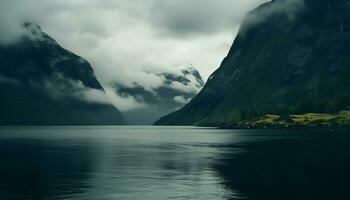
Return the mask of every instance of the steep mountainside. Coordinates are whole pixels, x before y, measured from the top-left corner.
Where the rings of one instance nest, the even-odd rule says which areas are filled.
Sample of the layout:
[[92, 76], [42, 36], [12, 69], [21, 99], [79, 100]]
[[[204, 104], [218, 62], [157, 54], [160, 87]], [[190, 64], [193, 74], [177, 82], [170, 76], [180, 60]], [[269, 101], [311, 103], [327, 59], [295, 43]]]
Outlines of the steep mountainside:
[[342, 110], [349, 109], [350, 103], [350, 0], [275, 0], [259, 7], [248, 14], [234, 43], [228, 54], [217, 71], [213, 73], [202, 91], [188, 104], [182, 109], [159, 120], [155, 124], [184, 125], [224, 126], [258, 118], [268, 114], [272, 114], [280, 116], [288, 116], [292, 114], [319, 113], [336, 113]]
[[88, 62], [82, 58], [64, 49], [60, 46], [37, 26], [28, 23], [23, 26], [27, 32], [20, 40], [14, 44], [0, 46], [0, 125], [91, 125], [124, 124], [124, 120], [120, 112], [109, 102], [102, 87], [95, 77], [93, 70]]

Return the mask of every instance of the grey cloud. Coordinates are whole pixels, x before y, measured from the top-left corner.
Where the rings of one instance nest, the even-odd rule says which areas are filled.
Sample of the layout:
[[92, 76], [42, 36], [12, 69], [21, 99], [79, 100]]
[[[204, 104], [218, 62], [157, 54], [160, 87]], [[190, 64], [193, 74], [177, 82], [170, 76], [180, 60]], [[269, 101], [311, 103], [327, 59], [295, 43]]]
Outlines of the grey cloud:
[[246, 13], [247, 12], [260, 4], [266, 2], [266, 0], [247, 0], [243, 2], [241, 1], [215, 0], [217, 1], [209, 0], [200, 0], [196, 1], [180, 0], [165, 1], [163, 0], [155, 0], [152, 9], [152, 20], [155, 24], [167, 31], [166, 33], [170, 35], [181, 36], [181, 37], [185, 36], [209, 34], [213, 34], [224, 31], [231, 30], [236, 25], [240, 23]]
[[260, 6], [260, 8], [255, 10], [247, 15], [244, 22], [244, 27], [241, 27], [241, 33], [243, 33], [251, 27], [264, 21], [271, 16], [275, 14], [281, 14], [285, 16], [290, 20], [294, 19], [298, 12], [302, 10], [304, 6], [304, 0], [276, 0], [271, 3], [268, 3], [268, 6], [264, 5]]
[[[8, 45], [12, 43], [17, 42], [24, 33], [25, 35], [25, 33], [24, 29], [20, 27], [20, 25], [16, 23], [17, 24], [5, 24], [7, 25], [1, 24], [0, 33], [1, 37], [0, 38], [0, 45]], [[0, 15], [1, 19], [5, 17]]]
[[[149, 91], [160, 87], [164, 84], [162, 78], [153, 74], [144, 73], [145, 69], [162, 73], [173, 73], [177, 66], [190, 62], [199, 70], [205, 79], [217, 68], [229, 49], [236, 34], [239, 25], [246, 12], [267, 0], [247, 0], [243, 1], [229, 0], [195, 0], [191, 1], [185, 0], [140, 0], [136, 1], [124, 0], [92, 0], [88, 1], [82, 0], [52, 0], [48, 1], [36, 0], [3, 0], [0, 6], [0, 44], [14, 42], [24, 34], [20, 24], [28, 20], [39, 24], [42, 28], [46, 32], [65, 48], [87, 59], [92, 65], [99, 80], [116, 106], [122, 110], [127, 110], [148, 106], [130, 97], [122, 97], [113, 92], [113, 84], [117, 83], [125, 86], [132, 86], [135, 81]], [[173, 83], [172, 88], [185, 90], [189, 88]]]
[[189, 102], [191, 99], [189, 99], [181, 95], [182, 96], [176, 96], [174, 97], [174, 101], [181, 104], [185, 104]]
[[204, 85], [202, 78], [198, 71], [192, 66], [180, 66], [171, 72], [158, 72], [146, 71], [145, 73], [149, 74], [153, 74], [161, 79], [162, 83], [152, 88], [145, 88], [143, 85], [136, 82], [131, 86], [127, 86], [116, 83], [115, 85], [115, 89], [119, 96], [126, 98], [127, 97], [132, 97], [138, 102], [143, 104], [164, 106], [171, 107], [176, 107], [183, 104], [183, 102], [177, 101], [180, 98], [174, 99], [174, 97], [184, 96], [182, 98], [190, 99], [195, 96]]
[[72, 98], [76, 100], [83, 101], [88, 103], [97, 104], [102, 104], [109, 105], [111, 104], [111, 100], [107, 94], [102, 90], [91, 88], [84, 85], [82, 81], [76, 80], [71, 79], [67, 77], [60, 73], [56, 73], [51, 77], [44, 80], [43, 84], [37, 84], [37, 87], [42, 87], [43, 91], [51, 97], [51, 98], [64, 100], [68, 98]]
[[[162, 73], [151, 71], [147, 71], [148, 74], [154, 74], [163, 80], [163, 84], [160, 86], [151, 90], [146, 90], [143, 86], [136, 83], [131, 87], [116, 86], [117, 93], [121, 96], [126, 98], [128, 97], [133, 99], [144, 106], [124, 111], [125, 116], [129, 123], [134, 124], [149, 124], [163, 116], [183, 106], [193, 98], [199, 91], [203, 87], [204, 83], [198, 71], [192, 66], [182, 66], [175, 69], [178, 69], [171, 72]], [[145, 118], [140, 118], [140, 115], [148, 116]]]

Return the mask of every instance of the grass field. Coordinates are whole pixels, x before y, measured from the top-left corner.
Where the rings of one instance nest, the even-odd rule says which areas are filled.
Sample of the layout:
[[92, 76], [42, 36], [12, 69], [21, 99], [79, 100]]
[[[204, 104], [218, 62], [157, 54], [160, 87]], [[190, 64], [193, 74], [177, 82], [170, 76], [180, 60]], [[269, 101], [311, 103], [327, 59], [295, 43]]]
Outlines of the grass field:
[[342, 111], [336, 114], [314, 113], [308, 113], [300, 115], [290, 115], [284, 116], [274, 115], [268, 114], [262, 117], [252, 120], [243, 121], [238, 123], [234, 125], [235, 127], [246, 128], [287, 128], [320, 127], [328, 128], [337, 127], [350, 127], [350, 111]]

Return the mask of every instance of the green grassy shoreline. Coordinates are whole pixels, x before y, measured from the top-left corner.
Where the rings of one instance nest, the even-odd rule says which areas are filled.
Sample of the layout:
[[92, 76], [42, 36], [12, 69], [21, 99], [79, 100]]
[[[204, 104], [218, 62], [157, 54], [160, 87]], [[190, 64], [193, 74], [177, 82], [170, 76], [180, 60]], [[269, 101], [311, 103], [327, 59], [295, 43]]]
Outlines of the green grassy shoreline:
[[339, 130], [350, 130], [350, 111], [342, 111], [334, 114], [316, 113], [307, 113], [299, 115], [285, 115], [285, 116], [266, 114], [265, 116], [254, 119], [231, 124], [225, 125], [219, 128], [238, 129], [316, 129]]

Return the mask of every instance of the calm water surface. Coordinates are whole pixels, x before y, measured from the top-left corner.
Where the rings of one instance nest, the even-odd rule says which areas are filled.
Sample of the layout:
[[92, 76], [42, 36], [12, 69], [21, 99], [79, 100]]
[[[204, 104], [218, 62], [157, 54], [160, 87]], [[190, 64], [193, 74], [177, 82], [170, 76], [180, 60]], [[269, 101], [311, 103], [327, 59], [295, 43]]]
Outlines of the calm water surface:
[[[148, 199], [152, 200], [163, 199], [235, 199], [241, 197], [248, 197], [252, 199], [276, 199], [300, 188], [292, 186], [302, 183], [302, 190], [311, 186], [318, 179], [294, 180], [289, 180], [288, 175], [304, 177], [310, 166], [313, 170], [324, 163], [335, 162], [343, 171], [335, 167], [328, 170], [338, 170], [339, 177], [333, 180], [331, 175], [328, 180], [337, 181], [342, 186], [341, 180], [349, 178], [348, 173], [349, 169], [347, 153], [349, 148], [346, 137], [339, 139], [336, 133], [305, 134], [301, 133], [270, 131], [242, 131], [181, 127], [2, 127], [0, 131], [0, 199], [30, 199], [115, 200], [124, 199], [129, 200]], [[317, 159], [309, 165], [310, 158]], [[318, 173], [324, 173], [321, 166]], [[287, 172], [290, 165], [292, 173]], [[317, 155], [326, 154], [326, 158]], [[326, 146], [326, 152], [321, 150]], [[328, 144], [328, 140], [335, 143]], [[281, 194], [274, 191], [279, 190]], [[287, 176], [281, 178], [283, 174]], [[281, 190], [281, 186], [286, 188]]]

